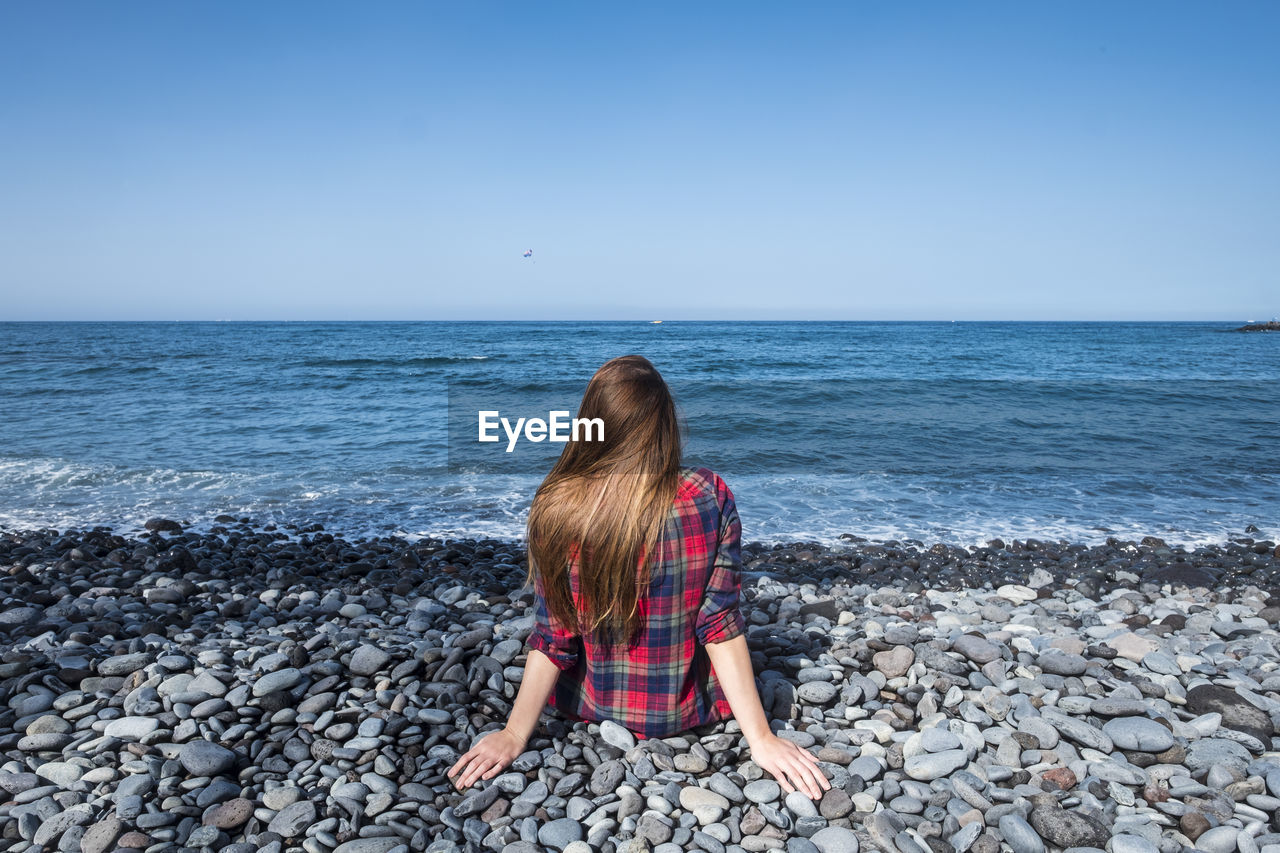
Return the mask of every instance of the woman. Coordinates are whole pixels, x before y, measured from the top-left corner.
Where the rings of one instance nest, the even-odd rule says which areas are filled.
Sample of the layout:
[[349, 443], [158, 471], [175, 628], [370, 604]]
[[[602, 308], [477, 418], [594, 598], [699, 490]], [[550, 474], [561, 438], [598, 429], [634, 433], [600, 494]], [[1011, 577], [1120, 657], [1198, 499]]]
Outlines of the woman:
[[681, 442], [674, 401], [662, 377], [644, 357], [631, 355], [610, 360], [597, 371], [586, 388], [577, 417], [603, 419], [604, 441], [570, 441], [535, 495], [528, 522], [529, 578], [534, 583], [536, 614], [524, 675], [506, 727], [479, 740], [448, 772], [460, 789], [495, 776], [523, 752], [547, 701], [572, 719], [619, 722], [642, 738], [667, 736], [732, 715], [738, 720], [754, 761], [774, 776], [788, 793], [799, 790], [816, 799], [830, 786], [815, 756], [770, 731], [755, 685], [740, 609], [740, 524], [731, 491], [713, 471], [680, 468]]

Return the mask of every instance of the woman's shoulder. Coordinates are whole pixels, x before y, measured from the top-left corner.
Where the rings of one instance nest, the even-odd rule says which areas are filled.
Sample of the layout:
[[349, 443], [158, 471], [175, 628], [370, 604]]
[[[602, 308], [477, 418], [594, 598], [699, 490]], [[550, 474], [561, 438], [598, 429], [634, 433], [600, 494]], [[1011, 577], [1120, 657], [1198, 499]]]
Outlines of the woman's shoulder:
[[700, 497], [706, 497], [720, 502], [721, 497], [727, 495], [731, 497], [729, 490], [723, 479], [711, 469], [704, 467], [682, 467], [680, 488], [677, 493], [678, 498], [693, 499]]

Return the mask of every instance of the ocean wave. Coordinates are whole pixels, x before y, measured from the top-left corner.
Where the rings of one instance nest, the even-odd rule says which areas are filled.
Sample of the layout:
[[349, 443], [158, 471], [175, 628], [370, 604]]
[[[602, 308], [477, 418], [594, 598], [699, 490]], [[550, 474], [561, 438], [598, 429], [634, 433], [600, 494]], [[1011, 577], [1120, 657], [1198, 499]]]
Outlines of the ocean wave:
[[335, 367], [344, 368], [387, 367], [400, 368], [441, 366], [446, 365], [503, 359], [503, 355], [474, 355], [470, 356], [431, 356], [400, 358], [371, 358], [367, 357], [349, 358], [315, 358], [302, 361], [301, 365], [307, 367]]

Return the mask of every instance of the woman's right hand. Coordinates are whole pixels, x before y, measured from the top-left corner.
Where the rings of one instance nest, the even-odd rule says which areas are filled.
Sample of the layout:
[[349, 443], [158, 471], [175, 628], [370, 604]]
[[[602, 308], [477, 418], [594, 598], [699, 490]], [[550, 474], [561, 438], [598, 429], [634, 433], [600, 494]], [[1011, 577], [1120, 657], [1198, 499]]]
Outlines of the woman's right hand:
[[453, 781], [458, 790], [466, 789], [480, 779], [491, 779], [497, 775], [524, 751], [526, 742], [508, 728], [485, 734], [462, 756], [448, 772], [447, 776]]
[[786, 793], [798, 790], [813, 800], [817, 800], [832, 786], [818, 765], [816, 756], [791, 741], [781, 738], [771, 732], [754, 743], [749, 743], [752, 760], [763, 769], [774, 776]]

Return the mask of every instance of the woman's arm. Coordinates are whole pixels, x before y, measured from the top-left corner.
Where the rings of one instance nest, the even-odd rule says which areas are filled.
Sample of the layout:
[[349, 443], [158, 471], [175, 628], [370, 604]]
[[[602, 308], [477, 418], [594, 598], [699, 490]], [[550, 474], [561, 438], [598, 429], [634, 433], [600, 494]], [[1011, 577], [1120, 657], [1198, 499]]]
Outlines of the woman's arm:
[[755, 684], [746, 638], [740, 634], [726, 641], [705, 644], [706, 650], [734, 717], [738, 721], [755, 762], [778, 780], [786, 791], [801, 790], [812, 799], [818, 799], [831, 785], [817, 765], [819, 759], [793, 742], [780, 738], [770, 730]]
[[715, 673], [728, 700], [733, 714], [749, 744], [760, 741], [771, 732], [754, 683], [754, 676], [745, 635], [739, 634], [731, 639], [721, 642], [706, 644], [706, 649]]
[[499, 773], [524, 751], [557, 680], [561, 669], [541, 650], [530, 650], [521, 683], [506, 726], [481, 738], [448, 772], [450, 779], [461, 773], [454, 783], [459, 790], [469, 787], [480, 779], [491, 779]]

